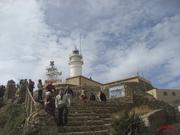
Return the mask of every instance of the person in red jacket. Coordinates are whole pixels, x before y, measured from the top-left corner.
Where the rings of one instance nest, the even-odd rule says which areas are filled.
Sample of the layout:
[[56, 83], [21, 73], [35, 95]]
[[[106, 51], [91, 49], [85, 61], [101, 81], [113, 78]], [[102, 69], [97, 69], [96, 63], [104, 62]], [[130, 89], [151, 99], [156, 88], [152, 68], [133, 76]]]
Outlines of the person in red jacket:
[[52, 93], [51, 94], [55, 91], [55, 87], [51, 84], [53, 83], [49, 83], [46, 87], [47, 93], [48, 91]]

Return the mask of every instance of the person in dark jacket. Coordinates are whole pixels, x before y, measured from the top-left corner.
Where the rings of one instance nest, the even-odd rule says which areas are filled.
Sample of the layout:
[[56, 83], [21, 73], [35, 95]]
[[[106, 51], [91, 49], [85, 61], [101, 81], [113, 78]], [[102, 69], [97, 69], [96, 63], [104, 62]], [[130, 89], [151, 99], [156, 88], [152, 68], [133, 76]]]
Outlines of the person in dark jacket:
[[101, 102], [106, 102], [107, 99], [105, 94], [101, 91], [100, 90], [99, 98]]
[[38, 91], [38, 101], [42, 102], [40, 101], [42, 101], [42, 97], [43, 87], [42, 80], [38, 80], [38, 85], [37, 83]]
[[35, 82], [30, 79], [29, 80], [28, 86], [30, 93], [31, 91], [32, 97], [33, 95], [34, 83]]
[[49, 83], [46, 87], [46, 91], [52, 92], [51, 93], [51, 94], [55, 91], [55, 87], [51, 84], [53, 83]]
[[26, 81], [25, 80], [21, 80], [19, 84], [21, 85], [18, 85], [19, 89], [19, 102], [22, 103], [25, 101], [25, 100], [27, 89]]
[[95, 95], [92, 93], [91, 92], [90, 99], [88, 100], [93, 101], [97, 100], [96, 99]]
[[0, 97], [3, 101], [3, 99], [5, 93], [5, 89], [6, 89], [4, 85], [1, 85], [0, 88]]
[[45, 111], [55, 117], [55, 101], [51, 94], [47, 95], [46, 95], [44, 103], [45, 107]]

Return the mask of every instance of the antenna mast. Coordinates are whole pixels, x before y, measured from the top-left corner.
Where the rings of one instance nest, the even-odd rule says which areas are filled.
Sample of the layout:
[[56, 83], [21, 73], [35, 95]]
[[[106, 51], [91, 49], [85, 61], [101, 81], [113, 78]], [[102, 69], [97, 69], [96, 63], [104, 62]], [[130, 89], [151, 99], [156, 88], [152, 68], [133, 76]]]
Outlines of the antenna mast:
[[80, 35], [80, 55], [81, 53], [81, 33]]

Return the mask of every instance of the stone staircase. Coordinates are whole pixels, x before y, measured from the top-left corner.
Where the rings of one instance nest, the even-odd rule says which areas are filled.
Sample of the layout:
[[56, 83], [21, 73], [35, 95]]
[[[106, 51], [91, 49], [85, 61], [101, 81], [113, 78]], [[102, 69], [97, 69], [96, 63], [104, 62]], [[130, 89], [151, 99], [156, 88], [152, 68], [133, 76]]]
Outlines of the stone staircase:
[[110, 135], [111, 133], [111, 129], [112, 119], [111, 117], [114, 112], [117, 112], [122, 109], [119, 105], [114, 102], [108, 102], [104, 103], [100, 102], [95, 102], [83, 103], [79, 101], [76, 101], [75, 103], [74, 101], [69, 109], [68, 118], [68, 123], [67, 125], [63, 127], [59, 127], [59, 131], [58, 135]]
[[175, 111], [176, 115], [175, 113], [176, 117], [176, 119], [179, 124], [180, 122], [180, 113], [178, 109], [176, 109]]

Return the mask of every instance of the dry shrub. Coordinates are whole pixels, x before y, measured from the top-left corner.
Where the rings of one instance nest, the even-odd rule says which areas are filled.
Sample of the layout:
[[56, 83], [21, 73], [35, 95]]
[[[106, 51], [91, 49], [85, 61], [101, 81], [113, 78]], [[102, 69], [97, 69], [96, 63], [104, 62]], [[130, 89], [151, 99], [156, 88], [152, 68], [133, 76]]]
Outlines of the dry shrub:
[[141, 105], [143, 106], [134, 107], [131, 111], [131, 113], [133, 113], [137, 115], [143, 115], [152, 111], [154, 110], [152, 109], [148, 106], [146, 105]]

